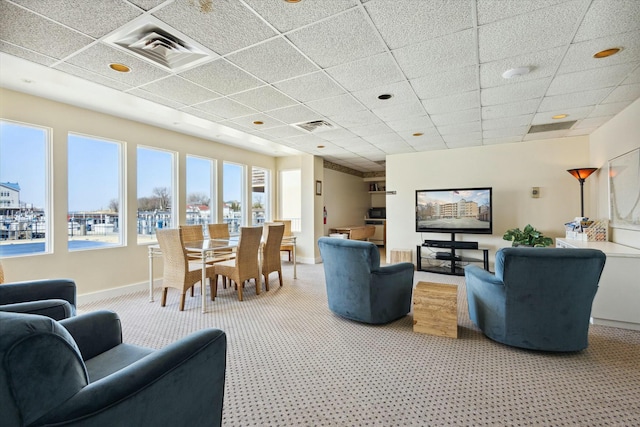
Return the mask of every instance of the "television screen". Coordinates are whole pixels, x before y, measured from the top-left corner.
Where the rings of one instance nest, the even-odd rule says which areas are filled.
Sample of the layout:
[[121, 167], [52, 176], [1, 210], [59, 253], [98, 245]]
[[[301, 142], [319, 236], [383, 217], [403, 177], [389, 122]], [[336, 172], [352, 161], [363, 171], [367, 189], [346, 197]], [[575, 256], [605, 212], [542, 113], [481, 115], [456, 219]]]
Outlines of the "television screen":
[[486, 188], [468, 188], [448, 189], [416, 190], [416, 204], [415, 208], [416, 218], [416, 232], [462, 233], [477, 234], [492, 234], [492, 188]]

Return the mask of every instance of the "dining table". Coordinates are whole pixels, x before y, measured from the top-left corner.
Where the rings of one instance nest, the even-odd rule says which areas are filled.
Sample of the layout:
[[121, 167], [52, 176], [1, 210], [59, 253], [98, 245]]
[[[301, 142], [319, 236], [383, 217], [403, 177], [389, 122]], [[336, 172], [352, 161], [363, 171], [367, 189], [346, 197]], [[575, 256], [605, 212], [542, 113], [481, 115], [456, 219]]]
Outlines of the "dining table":
[[[186, 251], [193, 255], [197, 255], [200, 259], [202, 264], [202, 274], [201, 283], [202, 287], [201, 298], [202, 313], [206, 313], [207, 308], [205, 287], [207, 262], [216, 258], [216, 255], [224, 254], [228, 254], [229, 249], [236, 251], [240, 241], [239, 235], [234, 235], [227, 238], [206, 239], [195, 241], [188, 241], [183, 243]], [[154, 303], [154, 286], [153, 259], [162, 256], [162, 253], [159, 244], [152, 244], [148, 246], [149, 269], [149, 301]], [[287, 236], [282, 239], [282, 243], [290, 243], [293, 248], [292, 254], [293, 272], [294, 279], [297, 279], [296, 250], [296, 236]], [[262, 253], [260, 249], [259, 256]]]

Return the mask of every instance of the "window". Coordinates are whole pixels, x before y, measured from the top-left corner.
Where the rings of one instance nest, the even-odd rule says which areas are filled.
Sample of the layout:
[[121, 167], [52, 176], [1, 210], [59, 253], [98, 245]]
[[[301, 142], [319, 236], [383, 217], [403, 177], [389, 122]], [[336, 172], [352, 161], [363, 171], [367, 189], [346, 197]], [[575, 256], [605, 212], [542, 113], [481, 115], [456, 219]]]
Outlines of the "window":
[[252, 197], [251, 220], [251, 225], [256, 226], [263, 225], [270, 217], [268, 204], [269, 198], [269, 187], [270, 189], [269, 171], [261, 168], [253, 167], [252, 170]]
[[143, 147], [137, 147], [137, 201], [138, 205], [137, 224], [137, 243], [147, 243], [155, 241], [155, 232], [156, 228], [174, 227], [173, 202], [175, 198], [174, 194], [175, 156], [173, 152]]
[[214, 184], [213, 174], [214, 168], [212, 160], [188, 155], [186, 159], [186, 224], [203, 224], [203, 234], [208, 233], [208, 228], [204, 225], [212, 222], [215, 204], [212, 199]]
[[239, 227], [243, 224], [242, 217], [243, 198], [244, 192], [244, 166], [225, 162], [223, 165], [223, 221], [229, 225], [229, 229], [231, 233], [239, 233]]
[[122, 244], [123, 205], [122, 176], [122, 143], [109, 141], [70, 133], [68, 139], [68, 250], [77, 250], [117, 246]]
[[280, 172], [280, 213], [281, 211], [280, 219], [290, 219], [291, 223], [292, 231], [299, 232], [302, 230], [301, 225], [301, 199], [302, 195], [301, 186], [301, 170], [297, 169], [298, 170], [285, 170]]
[[5, 121], [0, 121], [0, 190], [2, 194], [0, 198], [0, 257], [7, 257], [47, 253], [51, 251], [51, 229], [52, 219], [50, 205], [50, 135], [48, 129]]

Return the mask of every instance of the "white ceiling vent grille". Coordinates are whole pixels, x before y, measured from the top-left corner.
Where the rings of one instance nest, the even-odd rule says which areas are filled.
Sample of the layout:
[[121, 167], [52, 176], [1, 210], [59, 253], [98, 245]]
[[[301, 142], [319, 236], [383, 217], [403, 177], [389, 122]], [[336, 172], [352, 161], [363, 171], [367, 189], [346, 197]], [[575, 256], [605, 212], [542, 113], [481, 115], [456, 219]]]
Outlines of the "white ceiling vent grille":
[[336, 127], [329, 122], [324, 120], [318, 120], [314, 121], [293, 124], [293, 126], [301, 129], [311, 133], [315, 133], [334, 129]]
[[543, 132], [555, 131], [559, 130], [563, 130], [571, 128], [577, 121], [573, 120], [575, 121], [570, 121], [554, 123], [535, 125], [531, 126], [528, 132], [529, 134]]
[[197, 65], [212, 58], [218, 56], [181, 33], [153, 17], [147, 16], [139, 20], [133, 21], [116, 32], [105, 38], [105, 42], [113, 46], [126, 51], [162, 67], [168, 71], [180, 72]]

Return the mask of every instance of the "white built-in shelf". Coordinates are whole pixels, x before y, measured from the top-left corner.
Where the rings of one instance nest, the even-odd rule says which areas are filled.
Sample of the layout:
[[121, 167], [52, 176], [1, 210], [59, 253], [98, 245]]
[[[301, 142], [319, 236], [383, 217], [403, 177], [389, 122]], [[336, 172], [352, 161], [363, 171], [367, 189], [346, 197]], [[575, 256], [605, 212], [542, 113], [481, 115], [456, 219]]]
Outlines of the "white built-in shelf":
[[364, 177], [363, 180], [365, 182], [382, 182], [386, 181], [386, 177], [382, 176], [384, 177]]

